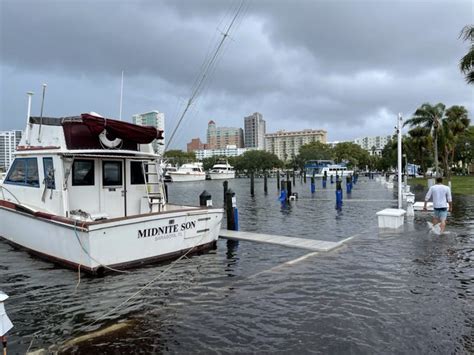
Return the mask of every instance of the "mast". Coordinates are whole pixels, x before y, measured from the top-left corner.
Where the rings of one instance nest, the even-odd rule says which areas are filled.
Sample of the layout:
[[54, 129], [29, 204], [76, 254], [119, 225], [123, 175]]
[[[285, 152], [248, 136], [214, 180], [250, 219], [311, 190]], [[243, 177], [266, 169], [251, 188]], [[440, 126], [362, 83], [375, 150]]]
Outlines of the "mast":
[[121, 82], [120, 99], [119, 117], [119, 120], [122, 120], [122, 112], [123, 94], [123, 84], [124, 76], [124, 72], [122, 69], [121, 78]]

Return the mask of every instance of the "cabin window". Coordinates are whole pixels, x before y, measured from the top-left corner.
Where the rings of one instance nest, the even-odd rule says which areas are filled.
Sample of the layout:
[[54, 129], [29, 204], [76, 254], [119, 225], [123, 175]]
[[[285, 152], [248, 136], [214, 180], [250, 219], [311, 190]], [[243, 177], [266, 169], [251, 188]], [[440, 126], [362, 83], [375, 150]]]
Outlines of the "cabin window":
[[[132, 185], [140, 185], [145, 184], [145, 181], [143, 173], [142, 162], [140, 161], [131, 161], [130, 164], [130, 172], [131, 176], [130, 180]], [[145, 169], [147, 168], [145, 165]]]
[[117, 186], [122, 185], [122, 161], [103, 161], [103, 186]]
[[72, 186], [94, 186], [94, 160], [74, 160], [73, 167]]
[[8, 175], [5, 180], [5, 183], [23, 185], [33, 187], [39, 187], [39, 180], [38, 171], [37, 158], [16, 158], [13, 163]]
[[50, 157], [46, 157], [48, 158], [43, 158], [43, 166], [44, 174], [45, 184], [48, 189], [55, 189], [55, 179], [54, 172], [53, 159]]

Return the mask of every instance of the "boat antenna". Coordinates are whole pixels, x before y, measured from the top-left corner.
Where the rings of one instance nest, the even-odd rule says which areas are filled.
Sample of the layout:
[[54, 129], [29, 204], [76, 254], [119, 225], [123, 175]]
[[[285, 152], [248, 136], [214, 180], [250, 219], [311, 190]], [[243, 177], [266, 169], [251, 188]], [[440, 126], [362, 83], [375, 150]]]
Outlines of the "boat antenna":
[[212, 67], [215, 65], [216, 61], [224, 43], [229, 36], [230, 31], [242, 10], [243, 5], [246, 0], [242, 0], [238, 8], [226, 30], [222, 35], [222, 38], [213, 54], [210, 59], [205, 66], [203, 70], [199, 80], [188, 101], [170, 137], [166, 143], [164, 151], [166, 151], [170, 145], [174, 137], [176, 132], [189, 109], [197, 97], [203, 86], [208, 78], [208, 75]]
[[41, 133], [43, 117], [43, 113], [45, 97], [45, 93], [47, 85], [47, 84], [44, 83], [42, 86], [43, 86], [42, 99], [40, 115], [40, 125], [38, 135], [38, 142], [41, 142]]
[[30, 136], [31, 126], [30, 118], [31, 114], [31, 107], [32, 97], [34, 94], [34, 93], [30, 91], [31, 92], [27, 92], [28, 98], [27, 120], [26, 130], [25, 134], [26, 138], [26, 144], [27, 146], [30, 144], [29, 140]]
[[121, 78], [121, 82], [120, 99], [120, 103], [119, 116], [119, 120], [122, 120], [122, 112], [123, 94], [123, 84], [124, 76], [124, 72], [122, 69]]

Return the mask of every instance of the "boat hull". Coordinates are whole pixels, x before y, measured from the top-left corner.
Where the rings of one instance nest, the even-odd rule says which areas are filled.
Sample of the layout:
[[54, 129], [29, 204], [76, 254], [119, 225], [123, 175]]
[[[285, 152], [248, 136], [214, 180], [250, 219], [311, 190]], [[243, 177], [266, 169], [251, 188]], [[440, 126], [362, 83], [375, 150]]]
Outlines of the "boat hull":
[[72, 224], [40, 217], [0, 206], [0, 220], [5, 221], [0, 226], [0, 236], [12, 244], [28, 250], [34, 254], [70, 267], [76, 268], [93, 273], [101, 273], [109, 271], [108, 267], [116, 269], [122, 269], [148, 263], [174, 258], [186, 252], [194, 252], [214, 246], [218, 238], [223, 214], [223, 209], [195, 209], [143, 215], [98, 222]]
[[198, 181], [205, 180], [206, 176], [206, 174], [205, 173], [199, 174], [184, 174], [174, 173], [170, 173], [171, 181], [174, 182], [181, 182], [194, 181]]
[[[337, 175], [345, 177], [349, 175], [353, 175], [355, 173], [352, 171], [339, 171], [338, 173], [334, 172], [328, 172], [327, 175], [328, 177], [332, 176], [335, 177]], [[317, 178], [321, 178], [325, 175], [323, 174], [315, 174], [314, 176]]]
[[231, 173], [224, 172], [226, 173], [209, 173], [209, 176], [211, 180], [219, 180], [230, 179], [234, 179], [235, 177], [235, 172], [229, 172]]

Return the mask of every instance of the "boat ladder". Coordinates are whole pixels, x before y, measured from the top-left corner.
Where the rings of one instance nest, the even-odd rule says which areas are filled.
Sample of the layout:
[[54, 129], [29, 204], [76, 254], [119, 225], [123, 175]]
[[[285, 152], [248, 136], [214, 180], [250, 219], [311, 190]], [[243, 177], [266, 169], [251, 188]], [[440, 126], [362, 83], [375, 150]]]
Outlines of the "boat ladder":
[[145, 191], [148, 202], [150, 212], [153, 212], [153, 206], [157, 206], [159, 213], [166, 202], [166, 197], [164, 192], [162, 171], [158, 161], [149, 162], [147, 161], [142, 161], [142, 168], [143, 174], [145, 181]]

